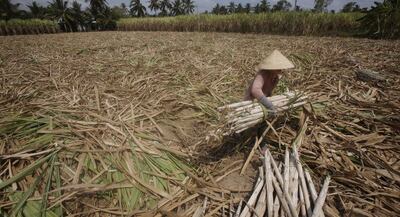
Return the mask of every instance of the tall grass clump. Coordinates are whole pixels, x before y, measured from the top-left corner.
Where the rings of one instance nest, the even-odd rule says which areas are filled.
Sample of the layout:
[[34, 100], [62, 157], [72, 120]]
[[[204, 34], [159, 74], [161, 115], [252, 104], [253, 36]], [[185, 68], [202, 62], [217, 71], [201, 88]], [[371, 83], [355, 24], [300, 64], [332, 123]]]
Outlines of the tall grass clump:
[[128, 18], [122, 19], [117, 22], [118, 30], [127, 31], [191, 31], [214, 32], [229, 32], [252, 33], [281, 34], [288, 35], [315, 35], [319, 36], [332, 35], [345, 35], [354, 34], [359, 27], [358, 19], [363, 15], [360, 13], [339, 13], [335, 14], [327, 13], [297, 12], [276, 12], [275, 13], [247, 14], [211, 15], [184, 16], [153, 18], [155, 17], [141, 18]]
[[49, 20], [37, 19], [29, 19], [25, 20], [21, 19], [12, 19], [8, 21], [0, 20], [0, 35], [10, 35], [31, 34], [35, 34], [54, 33], [59, 32], [59, 28], [57, 23], [53, 21]]

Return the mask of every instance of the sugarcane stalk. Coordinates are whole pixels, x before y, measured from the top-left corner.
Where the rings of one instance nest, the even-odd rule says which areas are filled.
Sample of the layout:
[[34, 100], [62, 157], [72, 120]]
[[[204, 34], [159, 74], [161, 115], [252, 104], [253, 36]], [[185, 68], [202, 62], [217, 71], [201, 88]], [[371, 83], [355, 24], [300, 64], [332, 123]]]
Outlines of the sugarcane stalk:
[[[239, 111], [247, 109], [257, 105], [259, 105], [259, 103], [258, 102], [250, 101], [244, 101], [236, 103], [235, 103], [217, 108], [220, 111], [225, 109], [229, 109], [235, 111]], [[284, 101], [288, 101], [290, 98], [294, 96], [294, 94], [292, 93], [288, 93], [289, 96], [283, 95], [278, 95], [270, 97], [267, 97], [272, 103], [276, 103]], [[296, 101], [298, 101], [297, 99]]]
[[[231, 112], [226, 116], [229, 118], [236, 118], [245, 117], [250, 115], [259, 113], [263, 112], [262, 106], [258, 104], [257, 106], [254, 106], [245, 110], [243, 110]], [[303, 105], [307, 103], [306, 101], [299, 101], [295, 103], [288, 106], [286, 102], [278, 103], [273, 103], [278, 113], [279, 112], [284, 111], [289, 109]]]
[[285, 199], [285, 198], [277, 180], [275, 176], [272, 176], [272, 181], [274, 188], [283, 208], [288, 215], [290, 217], [296, 217], [298, 216], [295, 210], [290, 209], [288, 203], [289, 201]]
[[[236, 113], [251, 110], [260, 106], [261, 106], [258, 102], [254, 102], [256, 103], [251, 104], [241, 107], [239, 107], [231, 111], [233, 112], [230, 113]], [[275, 100], [271, 100], [271, 103], [276, 107], [280, 107], [288, 104], [289, 103], [289, 99], [287, 98], [283, 98], [283, 97]], [[304, 100], [307, 98], [305, 97], [301, 98], [300, 98], [294, 102], [299, 102]]]
[[231, 111], [231, 112], [235, 113], [245, 111], [251, 110], [258, 107], [259, 106], [261, 105], [257, 102], [256, 103], [252, 103], [252, 104], [241, 107], [239, 107]]
[[267, 152], [268, 151], [265, 151], [264, 158], [265, 159], [264, 164], [265, 172], [266, 174], [265, 183], [267, 191], [267, 211], [268, 217], [272, 217], [273, 213], [273, 208], [274, 210], [273, 203], [273, 190], [274, 192], [272, 181], [273, 171], [272, 173], [271, 166], [270, 157]]
[[233, 122], [236, 124], [242, 123], [246, 122], [251, 121], [262, 118], [264, 117], [264, 113], [260, 112], [262, 113], [258, 113], [251, 115], [250, 115], [246, 117], [237, 118], [232, 121]]
[[[229, 206], [229, 217], [233, 217], [233, 209], [234, 211], [233, 207], [233, 203], [231, 199]], [[230, 198], [232, 198], [232, 194], [231, 193]]]
[[281, 95], [277, 95], [269, 97], [266, 97], [271, 101], [273, 101], [278, 100], [284, 98], [290, 98], [294, 96], [295, 94], [292, 92], [288, 92], [286, 93]]
[[258, 123], [261, 119], [262, 122], [263, 118], [256, 118], [258, 119], [253, 119], [246, 122], [235, 124], [234, 123], [233, 128], [239, 129], [245, 127], [243, 126], [247, 126], [253, 124], [253, 125]]
[[266, 195], [267, 189], [266, 191], [266, 186], [264, 185], [261, 192], [260, 196], [255, 208], [255, 212], [257, 216], [264, 216], [267, 207], [266, 200]]
[[[289, 152], [287, 147], [286, 146], [285, 152], [284, 169], [283, 173], [284, 183], [284, 190], [288, 192], [290, 197], [289, 188], [289, 177]], [[284, 217], [284, 213], [282, 209], [281, 212], [281, 217]]]
[[[271, 164], [275, 173], [275, 175], [279, 183], [283, 190], [283, 195], [286, 200], [286, 202], [289, 207], [290, 213], [291, 211], [291, 216], [296, 217], [298, 216], [295, 208], [293, 204], [287, 191], [285, 191], [284, 186], [283, 179], [276, 164], [276, 163], [268, 149], [267, 150], [267, 151], [271, 159]], [[282, 200], [281, 203], [283, 204]]]
[[289, 161], [290, 167], [291, 173], [290, 171], [291, 177], [291, 181], [290, 185], [293, 204], [297, 204], [298, 200], [298, 189], [299, 185], [298, 180], [298, 171], [297, 171], [294, 159], [293, 155], [292, 157], [291, 155]]
[[241, 111], [239, 112], [234, 112], [230, 113], [225, 117], [229, 118], [236, 117], [246, 116], [251, 114], [255, 114], [263, 111], [262, 107], [260, 106], [258, 106], [250, 110]]
[[[280, 99], [275, 101], [271, 101], [271, 103], [276, 107], [288, 106], [287, 107], [293, 106], [297, 103], [304, 102], [306, 101], [307, 97], [302, 97], [292, 102], [290, 102], [290, 99]], [[237, 114], [249, 111], [260, 107], [261, 106], [260, 103], [256, 102], [252, 104], [251, 104], [241, 107], [239, 107], [233, 110], [230, 110], [229, 114]]]
[[225, 109], [232, 109], [243, 106], [249, 105], [253, 103], [253, 101], [251, 100], [247, 100], [249, 101], [243, 101], [231, 104], [224, 106], [219, 107], [217, 108], [219, 112], [220, 111], [221, 111]]
[[241, 213], [241, 209], [243, 202], [243, 200], [240, 200], [238, 207], [235, 213], [234, 217], [239, 217], [240, 213]]
[[[227, 120], [227, 122], [230, 126], [230, 131], [226, 133], [228, 135], [233, 132], [240, 133], [253, 126], [262, 122], [266, 118], [264, 112], [265, 109], [263, 107], [260, 103], [251, 101], [245, 101], [241, 102], [228, 105], [217, 108], [220, 110], [223, 109], [231, 109], [225, 117]], [[280, 95], [274, 96], [269, 98], [275, 107], [277, 112], [281, 112], [291, 108], [303, 105], [307, 102], [302, 100], [308, 99], [304, 96], [297, 98], [292, 97], [296, 96], [294, 92], [290, 92], [285, 95]]]
[[285, 191], [289, 192], [289, 154], [288, 147], [286, 147], [285, 152], [284, 170], [284, 187]]
[[251, 122], [248, 122], [244, 124], [234, 128], [233, 130], [237, 133], [239, 133], [263, 121], [262, 120], [261, 118], [260, 120], [256, 120]]
[[[308, 185], [310, 192], [311, 198], [314, 204], [314, 207], [318, 196], [318, 195], [313, 182], [309, 173], [307, 170], [304, 171], [305, 175], [306, 181]], [[320, 217], [325, 217], [324, 213], [322, 212], [321, 211]]]
[[201, 206], [199, 206], [195, 211], [192, 217], [202, 217], [203, 215], [203, 211]]
[[288, 100], [281, 101], [275, 102], [273, 102], [273, 104], [275, 107], [276, 108], [286, 107], [290, 108], [292, 107], [296, 107], [299, 105], [295, 105], [302, 102], [306, 102], [307, 97], [302, 97], [304, 98], [299, 98], [298, 100], [290, 102], [292, 101]]
[[260, 175], [262, 179], [263, 184], [264, 184], [262, 188], [260, 196], [259, 195], [258, 200], [254, 211], [256, 216], [264, 216], [265, 210], [267, 207], [265, 203], [267, 193], [267, 189], [264, 183], [265, 183], [265, 178], [266, 174], [262, 167], [259, 168]]
[[311, 217], [311, 207], [309, 195], [307, 188], [307, 186], [305, 180], [303, 169], [300, 162], [296, 146], [293, 146], [293, 150], [295, 158], [297, 170], [298, 172], [298, 176], [300, 180], [301, 187], [300, 190], [302, 191], [304, 198], [305, 206], [307, 211], [307, 215], [310, 217]]
[[281, 112], [289, 109], [292, 108], [298, 107], [307, 103], [306, 101], [302, 101], [288, 106], [279, 107], [275, 110], [277, 110], [277, 112]]
[[[308, 187], [310, 190], [311, 198], [314, 204], [315, 207], [315, 203], [318, 197], [318, 194], [316, 190], [315, 191], [315, 187], [314, 183], [311, 178], [310, 173], [306, 170], [305, 169], [304, 173], [308, 186]], [[321, 212], [320, 217], [325, 217], [325, 216], [324, 212]]]
[[208, 197], [205, 197], [205, 199], [203, 203], [203, 216], [204, 216], [206, 211], [208, 199]]
[[280, 204], [278, 196], [276, 196], [274, 201], [273, 208], [273, 217], [278, 217], [279, 215], [279, 211], [281, 210], [283, 213], [283, 211], [281, 208], [280, 210]]
[[313, 201], [315, 201], [316, 200], [318, 196], [314, 185], [310, 175], [308, 171], [306, 170], [304, 171], [306, 180], [308, 184], [308, 186], [310, 190], [310, 194]]
[[237, 126], [245, 124], [247, 122], [252, 122], [256, 120], [264, 120], [264, 114], [260, 112], [260, 113], [257, 114], [257, 116], [253, 116], [252, 118], [248, 118], [247, 120], [247, 117], [240, 117], [240, 122], [235, 122], [231, 123], [231, 126]]
[[251, 215], [249, 207], [254, 207], [254, 205], [261, 190], [264, 184], [264, 181], [262, 177], [263, 177], [262, 173], [263, 173], [262, 167], [260, 167], [259, 170], [260, 175], [259, 176], [256, 184], [255, 189], [252, 194], [247, 203], [247, 206], [245, 206], [241, 214], [240, 213], [240, 217], [247, 217]]
[[317, 199], [315, 203], [314, 210], [313, 208], [313, 213], [311, 217], [319, 217], [321, 212], [322, 212], [322, 208], [324, 204], [328, 190], [329, 186], [330, 179], [331, 179], [329, 175], [325, 180], [322, 188], [320, 192], [320, 194]]
[[289, 101], [290, 98], [289, 98], [285, 96], [284, 97], [280, 97], [274, 100], [271, 100], [272, 103], [277, 103], [285, 101]]
[[232, 127], [231, 129], [234, 131], [236, 131], [245, 130], [254, 126], [258, 124], [263, 122], [263, 119], [259, 118], [261, 119], [258, 119], [244, 123], [240, 124], [242, 125]]
[[300, 203], [299, 203], [301, 214], [302, 217], [306, 217], [307, 215], [305, 207], [305, 202], [304, 204], [305, 199], [304, 198], [303, 191], [299, 191], [299, 193]]
[[258, 113], [257, 113], [247, 116], [241, 116], [235, 117], [232, 119], [230, 119], [229, 118], [228, 123], [235, 123], [242, 120], [243, 119], [250, 118], [254, 118], [259, 116], [263, 116], [265, 114], [262, 112]]

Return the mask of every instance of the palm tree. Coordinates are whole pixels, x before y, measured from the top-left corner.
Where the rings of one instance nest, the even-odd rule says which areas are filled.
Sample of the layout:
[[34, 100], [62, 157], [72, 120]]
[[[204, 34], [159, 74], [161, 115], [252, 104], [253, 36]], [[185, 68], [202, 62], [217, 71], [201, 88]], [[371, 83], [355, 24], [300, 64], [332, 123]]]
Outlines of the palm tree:
[[270, 5], [269, 4], [267, 1], [268, 0], [262, 0], [260, 3], [260, 12], [263, 13], [268, 12], [269, 10]]
[[121, 3], [120, 9], [121, 8], [123, 12], [123, 16], [125, 17], [129, 15], [129, 11], [125, 3]]
[[230, 2], [228, 6], [227, 6], [229, 14], [230, 13], [235, 13], [236, 6], [234, 2]]
[[43, 6], [38, 5], [36, 1], [34, 1], [30, 4], [32, 5], [25, 5], [29, 8], [31, 17], [34, 18], [40, 18], [40, 19], [44, 17], [45, 9]]
[[236, 8], [236, 13], [242, 13], [243, 11], [243, 7], [241, 3], [239, 3]]
[[260, 4], [259, 3], [255, 5], [257, 6], [254, 7], [254, 13], [258, 13], [256, 14], [260, 13]]
[[314, 0], [314, 10], [318, 12], [322, 12], [327, 10], [327, 7], [334, 1], [332, 0]]
[[183, 5], [181, 1], [182, 0], [175, 0], [172, 6], [171, 10], [171, 14], [175, 16], [182, 15], [185, 13], [184, 10]]
[[385, 0], [381, 3], [375, 1], [375, 6], [372, 6], [365, 16], [360, 19], [361, 23], [361, 29], [365, 31], [369, 36], [377, 38], [389, 38], [396, 39], [400, 38], [400, 21], [399, 23], [400, 15], [400, 0]]
[[220, 14], [224, 15], [228, 13], [228, 12], [227, 8], [223, 5], [222, 5], [219, 10], [219, 14]]
[[72, 31], [72, 25], [71, 25], [73, 21], [70, 10], [68, 7], [68, 1], [60, 0], [54, 0], [51, 2], [49, 2], [49, 7], [48, 5], [49, 11], [49, 17], [57, 21], [61, 28], [65, 31]]
[[80, 31], [84, 30], [85, 28], [85, 18], [84, 13], [81, 8], [81, 4], [76, 1], [75, 0], [72, 4], [71, 13], [72, 18], [74, 21], [74, 26], [75, 30]]
[[155, 12], [156, 15], [157, 11], [158, 10], [160, 9], [160, 4], [159, 0], [150, 0], [149, 2], [149, 6], [150, 10]]
[[275, 4], [277, 5], [274, 5], [272, 10], [275, 11], [290, 11], [288, 10], [292, 7], [291, 3], [286, 0], [280, 0]]
[[146, 15], [146, 7], [142, 4], [140, 0], [132, 0], [130, 6], [131, 7], [130, 11], [132, 16], [143, 17]]
[[190, 14], [194, 12], [195, 6], [193, 1], [189, 0], [183, 0], [183, 7], [185, 14]]
[[106, 6], [96, 21], [97, 28], [100, 30], [104, 30], [109, 29], [111, 30], [116, 28], [116, 23], [115, 19], [116, 19], [113, 14], [111, 8]]
[[250, 13], [251, 11], [251, 5], [252, 4], [248, 3], [245, 5], [244, 12], [246, 13]]
[[353, 12], [357, 12], [361, 10], [359, 5], [356, 2], [352, 1], [354, 2], [350, 2], [344, 5], [341, 11], [341, 12], [346, 13]]
[[160, 15], [164, 16], [168, 15], [168, 11], [171, 10], [172, 6], [172, 5], [169, 0], [161, 0], [160, 4], [160, 8], [159, 8], [161, 12], [160, 11]]
[[16, 18], [20, 16], [21, 15], [21, 11], [17, 8], [20, 6], [20, 3], [16, 3], [16, 4], [11, 3], [11, 0], [0, 0], [0, 19], [3, 19], [8, 20], [12, 18]]
[[89, 2], [90, 8], [88, 8], [96, 21], [99, 16], [103, 16], [102, 15], [107, 7], [107, 0], [85, 0], [85, 2]]
[[212, 10], [212, 13], [215, 14], [219, 14], [220, 12], [220, 6], [218, 2]]

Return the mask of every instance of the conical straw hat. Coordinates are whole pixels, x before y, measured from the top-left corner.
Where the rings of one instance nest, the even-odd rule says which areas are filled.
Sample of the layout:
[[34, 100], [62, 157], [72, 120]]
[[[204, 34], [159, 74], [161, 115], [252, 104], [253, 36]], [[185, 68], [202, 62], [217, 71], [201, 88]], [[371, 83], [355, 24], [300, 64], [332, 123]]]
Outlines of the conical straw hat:
[[276, 50], [275, 50], [257, 66], [257, 70], [277, 70], [290, 69], [295, 67], [293, 63], [283, 55], [280, 51]]

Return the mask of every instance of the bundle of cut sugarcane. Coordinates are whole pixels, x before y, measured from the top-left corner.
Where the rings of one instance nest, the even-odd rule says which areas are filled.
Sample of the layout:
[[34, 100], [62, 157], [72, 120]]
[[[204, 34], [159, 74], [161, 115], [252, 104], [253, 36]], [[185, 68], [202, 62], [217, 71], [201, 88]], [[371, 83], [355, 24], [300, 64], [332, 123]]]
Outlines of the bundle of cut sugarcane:
[[259, 168], [259, 176], [253, 192], [245, 205], [239, 206], [235, 213], [235, 217], [265, 216], [272, 217], [282, 216], [295, 217], [299, 216], [306, 217], [323, 217], [324, 214], [322, 210], [326, 197], [330, 180], [329, 176], [325, 179], [319, 195], [318, 194], [308, 171], [304, 170], [300, 162], [296, 148], [292, 148], [294, 150], [290, 153], [286, 150], [284, 162], [277, 164], [268, 149], [265, 152], [264, 161], [264, 165]]
[[[260, 123], [264, 121], [268, 116], [268, 110], [262, 105], [256, 101], [244, 101], [217, 108], [220, 111], [226, 111], [226, 118], [228, 126], [230, 133], [232, 132], [239, 133]], [[305, 104], [307, 99], [305, 95], [293, 92], [289, 92], [284, 94], [271, 97], [267, 97], [271, 101], [275, 108], [277, 113], [285, 111]]]

